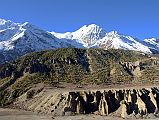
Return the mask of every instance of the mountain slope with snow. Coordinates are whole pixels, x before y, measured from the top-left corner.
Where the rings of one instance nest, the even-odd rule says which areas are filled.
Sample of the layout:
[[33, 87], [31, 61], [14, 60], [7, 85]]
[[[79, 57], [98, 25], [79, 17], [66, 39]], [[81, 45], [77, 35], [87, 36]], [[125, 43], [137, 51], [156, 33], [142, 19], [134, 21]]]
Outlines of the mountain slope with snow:
[[0, 63], [7, 61], [13, 60], [20, 56], [24, 55], [31, 52], [61, 48], [73, 47], [80, 48], [89, 48], [93, 47], [96, 48], [111, 49], [109, 48], [120, 49], [131, 50], [140, 51], [146, 53], [159, 53], [159, 40], [154, 38], [152, 39], [146, 39], [143, 41], [141, 41], [130, 36], [120, 34], [116, 32], [107, 32], [102, 28], [94, 24], [89, 25], [85, 25], [79, 29], [73, 32], [60, 33], [52, 32], [48, 32], [37, 27], [27, 22], [22, 24], [20, 23], [15, 23], [9, 20], [0, 19]]
[[[15, 23], [1, 19], [0, 20], [0, 63], [10, 60], [12, 60], [27, 53], [33, 52], [36, 51], [40, 51], [44, 50], [61, 48], [66, 47], [74, 47], [74, 43], [75, 45], [77, 44], [71, 41], [73, 40], [59, 39], [57, 38], [51, 34], [35, 26], [28, 23], [27, 22], [23, 24]], [[80, 44], [77, 45], [80, 46]]]
[[94, 47], [92, 48], [96, 48], [111, 49], [109, 48], [118, 49], [122, 49], [129, 50], [140, 51], [146, 53], [157, 53], [159, 52], [159, 48], [158, 41], [156, 40], [147, 41], [146, 40], [142, 41], [127, 35], [120, 34], [115, 31], [110, 32], [106, 32], [105, 30], [94, 24], [93, 24], [86, 26], [86, 25], [82, 27], [78, 30], [74, 32], [60, 33], [52, 32], [50, 33], [60, 39], [63, 38], [71, 39], [80, 43], [83, 44], [84, 47], [89, 48]]
[[122, 35], [116, 32], [117, 31], [112, 31], [114, 32], [107, 33], [107, 35], [103, 38], [101, 40], [97, 41], [97, 43], [92, 46], [106, 49], [114, 48], [115, 49], [122, 49], [129, 50], [140, 51], [146, 53], [151, 53], [151, 51], [148, 46], [146, 46], [141, 43], [136, 39], [132, 38], [134, 37]]
[[154, 53], [159, 53], [159, 39], [153, 38], [149, 39], [145, 39], [143, 44], [144, 44], [149, 47], [150, 50]]

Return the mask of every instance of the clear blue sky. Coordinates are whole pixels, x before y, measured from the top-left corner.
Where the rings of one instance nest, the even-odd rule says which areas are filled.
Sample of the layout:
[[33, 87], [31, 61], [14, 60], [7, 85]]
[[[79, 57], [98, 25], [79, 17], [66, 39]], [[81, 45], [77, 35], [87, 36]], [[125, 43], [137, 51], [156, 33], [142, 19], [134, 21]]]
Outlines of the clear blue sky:
[[86, 24], [94, 23], [104, 28], [108, 31], [115, 30], [121, 33], [134, 36], [140, 39], [154, 37], [159, 37], [159, 0], [0, 0], [0, 18], [9, 19], [13, 21], [22, 23], [27, 21], [46, 30], [60, 32], [73, 31], [77, 29]]

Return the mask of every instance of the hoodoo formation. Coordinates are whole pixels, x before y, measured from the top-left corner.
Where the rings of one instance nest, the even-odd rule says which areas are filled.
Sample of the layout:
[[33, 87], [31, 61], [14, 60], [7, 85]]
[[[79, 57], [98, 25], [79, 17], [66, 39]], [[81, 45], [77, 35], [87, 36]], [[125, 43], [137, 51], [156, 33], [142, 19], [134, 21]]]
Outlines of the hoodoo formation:
[[17, 101], [13, 104], [20, 107], [21, 105], [25, 109], [40, 113], [44, 113], [54, 115], [65, 115], [86, 114], [94, 114], [101, 115], [105, 116], [112, 115], [124, 118], [130, 117], [143, 118], [147, 118], [149, 115], [158, 116], [159, 102], [159, 90], [156, 86], [152, 88], [132, 89], [122, 89], [104, 90], [100, 90], [80, 91], [76, 91], [60, 92], [58, 91], [56, 92], [44, 90], [37, 94], [37, 95], [30, 99], [25, 98], [26, 96], [24, 95], [17, 99]]

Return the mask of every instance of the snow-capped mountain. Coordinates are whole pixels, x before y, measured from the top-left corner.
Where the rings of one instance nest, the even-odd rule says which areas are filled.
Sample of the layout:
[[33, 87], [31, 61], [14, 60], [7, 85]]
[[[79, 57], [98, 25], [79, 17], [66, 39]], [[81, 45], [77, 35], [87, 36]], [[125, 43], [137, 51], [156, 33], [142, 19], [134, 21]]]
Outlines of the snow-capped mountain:
[[107, 49], [111, 48], [118, 49], [132, 50], [137, 51], [141, 51], [145, 53], [151, 53], [151, 51], [148, 46], [146, 46], [143, 44], [138, 40], [130, 36], [123, 35], [116, 32], [117, 31], [113, 31], [108, 33], [107, 33], [105, 37], [95, 43], [93, 46], [96, 47]]
[[[66, 40], [56, 38], [56, 37], [49, 33], [27, 22], [23, 24], [17, 23], [12, 23], [14, 22], [3, 20], [5, 19], [0, 19], [0, 63], [5, 62], [3, 61], [11, 60], [17, 58], [17, 57], [31, 52], [44, 50], [60, 48], [65, 47], [74, 47], [73, 44], [77, 44], [71, 41], [73, 40]], [[81, 45], [79, 44], [78, 44], [79, 46]]]
[[151, 39], [139, 40], [130, 36], [121, 34], [116, 31], [108, 32], [105, 31], [105, 30], [98, 26], [94, 24], [93, 24], [86, 26], [86, 25], [82, 27], [78, 30], [74, 32], [70, 32], [62, 33], [51, 32], [53, 35], [60, 39], [63, 38], [71, 39], [80, 43], [83, 44], [84, 47], [89, 48], [94, 47], [92, 48], [96, 48], [111, 49], [109, 48], [118, 49], [122, 49], [129, 50], [140, 51], [146, 53], [159, 53], [159, 40], [152, 38], [154, 39]]
[[0, 19], [0, 63], [2, 63], [9, 60], [13, 60], [18, 57], [30, 52], [46, 50], [50, 49], [54, 49], [66, 47], [88, 48], [94, 47], [97, 48], [110, 49], [108, 48], [121, 49], [140, 51], [146, 53], [151, 53], [158, 52], [159, 54], [159, 39], [151, 38], [153, 39], [146, 39], [142, 41], [141, 41], [130, 36], [120, 34], [114, 31], [110, 32], [107, 32], [102, 28], [94, 24], [89, 25], [85, 25], [76, 31], [72, 32], [60, 33], [52, 32], [48, 32], [37, 27], [27, 22], [22, 24], [20, 23], [15, 23], [11, 21], [2, 19]]
[[61, 33], [51, 32], [53, 35], [60, 39], [62, 38], [71, 39], [80, 43], [83, 44], [84, 47], [88, 48], [92, 46], [94, 44], [99, 40], [103, 38], [104, 36], [105, 38], [106, 32], [106, 31], [100, 27], [94, 24], [90, 24], [92, 25], [85, 25], [76, 31], [75, 32], [71, 32]]

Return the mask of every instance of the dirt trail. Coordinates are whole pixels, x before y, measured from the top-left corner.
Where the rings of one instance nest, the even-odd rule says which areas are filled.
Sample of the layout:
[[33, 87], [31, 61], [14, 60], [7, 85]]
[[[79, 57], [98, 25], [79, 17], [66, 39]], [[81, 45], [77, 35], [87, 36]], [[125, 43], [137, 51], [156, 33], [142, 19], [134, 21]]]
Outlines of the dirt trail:
[[[23, 111], [22, 110], [8, 109], [0, 108], [0, 120], [128, 120], [126, 119], [124, 119], [116, 117], [106, 116], [90, 115], [85, 115], [69, 116], [61, 116], [55, 117], [42, 115], [38, 115], [34, 113]], [[149, 120], [159, 120], [159, 118], [155, 118], [157, 119], [146, 119]], [[129, 120], [133, 120], [134, 119], [127, 119]], [[141, 120], [143, 119], [139, 119], [137, 120]]]
[[49, 116], [39, 115], [32, 112], [21, 110], [15, 109], [1, 108], [0, 109], [0, 120], [52, 120], [51, 116]]

